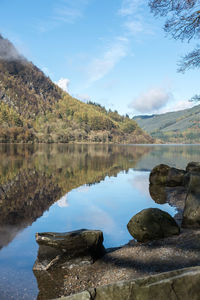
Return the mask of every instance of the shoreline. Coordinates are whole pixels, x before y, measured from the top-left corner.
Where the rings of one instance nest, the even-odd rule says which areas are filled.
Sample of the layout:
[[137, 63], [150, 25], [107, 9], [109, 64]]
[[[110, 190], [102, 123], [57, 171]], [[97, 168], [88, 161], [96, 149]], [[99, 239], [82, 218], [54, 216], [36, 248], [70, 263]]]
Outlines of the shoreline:
[[111, 249], [101, 258], [97, 260], [91, 265], [77, 266], [67, 269], [54, 269], [47, 272], [34, 272], [38, 281], [39, 292], [38, 299], [49, 299], [72, 295], [83, 291], [118, 282], [142, 278], [148, 276], [195, 266], [200, 266], [200, 229], [196, 230], [192, 229], [182, 229], [180, 235], [144, 243], [135, 242], [133, 239], [127, 244], [117, 249]]

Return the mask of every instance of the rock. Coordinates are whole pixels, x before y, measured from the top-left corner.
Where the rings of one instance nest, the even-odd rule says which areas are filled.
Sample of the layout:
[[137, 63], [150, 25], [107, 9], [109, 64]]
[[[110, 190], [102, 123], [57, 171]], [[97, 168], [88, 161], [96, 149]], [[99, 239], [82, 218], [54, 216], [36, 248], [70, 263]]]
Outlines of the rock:
[[169, 166], [164, 164], [160, 164], [152, 169], [149, 180], [150, 180], [150, 184], [163, 185], [174, 187], [172, 186], [178, 186], [185, 185], [186, 183], [186, 171], [174, 168], [169, 167]]
[[65, 233], [55, 233], [51, 232], [43, 233], [36, 233], [36, 240], [39, 245], [38, 256], [33, 268], [33, 270], [47, 270], [54, 266], [59, 266], [63, 267], [71, 268], [75, 266], [80, 266], [85, 264], [89, 264], [93, 263], [96, 259], [102, 256], [105, 252], [103, 244], [103, 233], [98, 230], [89, 230], [84, 229]]
[[151, 197], [155, 202], [159, 204], [163, 204], [167, 202], [167, 196], [166, 187], [162, 185], [152, 184], [150, 184], [149, 187], [149, 192]]
[[180, 233], [180, 229], [176, 222], [175, 221], [168, 213], [156, 208], [148, 208], [150, 209], [145, 209], [140, 212], [134, 216], [132, 217], [127, 226], [129, 232], [137, 241], [141, 242], [145, 242], [151, 240], [158, 239], [175, 235]]
[[200, 162], [192, 162], [188, 163], [188, 164], [186, 168], [186, 172], [199, 172], [200, 174]]
[[60, 300], [104, 300], [125, 300], [129, 299], [134, 300], [149, 300], [156, 299], [169, 300], [186, 299], [199, 300], [200, 290], [200, 267], [192, 267], [169, 272], [162, 273], [157, 275], [152, 275], [147, 277], [136, 279], [129, 281], [123, 281], [103, 286], [98, 287], [95, 289], [93, 289], [94, 293], [83, 292], [75, 295], [60, 298]]
[[53, 300], [68, 300], [66, 299], [75, 300], [90, 300], [92, 299], [90, 293], [87, 291], [83, 291], [83, 292], [69, 296], [70, 297], [63, 297], [55, 299]]
[[185, 206], [183, 214], [183, 218], [182, 225], [184, 227], [191, 227], [195, 228], [196, 227], [200, 227], [200, 174], [191, 173], [187, 196], [186, 197]]

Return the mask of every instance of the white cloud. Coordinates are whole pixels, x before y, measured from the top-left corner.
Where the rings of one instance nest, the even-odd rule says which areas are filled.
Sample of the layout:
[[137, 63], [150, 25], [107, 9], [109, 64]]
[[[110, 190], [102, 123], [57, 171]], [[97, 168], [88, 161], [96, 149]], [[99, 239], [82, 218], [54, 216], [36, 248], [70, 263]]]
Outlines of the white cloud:
[[69, 83], [70, 83], [69, 79], [65, 78], [62, 78], [60, 79], [56, 82], [55, 83], [62, 89], [67, 92], [68, 92]]
[[182, 110], [190, 108], [196, 105], [195, 104], [195, 103], [190, 102], [187, 100], [181, 100], [175, 103], [173, 103], [165, 108], [162, 109], [158, 112], [160, 113], [164, 113], [169, 112]]
[[187, 101], [178, 101], [173, 107], [172, 105], [172, 110], [174, 111], [186, 109], [193, 107], [195, 103], [190, 102], [186, 100]]
[[132, 102], [129, 106], [130, 108], [134, 108], [137, 111], [141, 113], [151, 113], [157, 111], [163, 107], [168, 103], [171, 98], [172, 100], [172, 94], [168, 91], [162, 88], [153, 88], [142, 94]]
[[82, 218], [82, 221], [84, 221], [88, 223], [92, 228], [97, 228], [103, 230], [104, 233], [109, 234], [113, 233], [116, 229], [116, 225], [111, 215], [99, 207], [98, 207], [94, 205], [90, 205], [87, 210], [88, 214], [84, 214]]
[[128, 50], [127, 43], [127, 39], [122, 39], [121, 37], [116, 39], [114, 43], [105, 51], [101, 57], [93, 59], [89, 65], [88, 66], [87, 71], [90, 83], [94, 82], [103, 78], [106, 74], [110, 72], [121, 59], [127, 55]]
[[142, 194], [147, 197], [150, 197], [149, 192], [149, 173], [147, 172], [143, 172], [143, 174], [136, 173], [136, 174], [132, 180], [131, 178], [131, 182], [135, 189], [136, 189]]

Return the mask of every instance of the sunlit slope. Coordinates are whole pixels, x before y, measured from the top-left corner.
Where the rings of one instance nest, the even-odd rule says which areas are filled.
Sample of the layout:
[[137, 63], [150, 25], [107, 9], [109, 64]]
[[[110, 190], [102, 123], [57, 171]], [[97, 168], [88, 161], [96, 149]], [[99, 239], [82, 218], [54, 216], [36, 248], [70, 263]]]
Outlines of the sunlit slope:
[[151, 143], [155, 141], [138, 126], [136, 122], [127, 116], [121, 116], [116, 112], [108, 111], [103, 107], [94, 103], [86, 104], [70, 96], [68, 93], [64, 92], [55, 84], [38, 68], [31, 62], [18, 53], [14, 46], [0, 35], [0, 142], [63, 142], [67, 143], [72, 142], [131, 143]]
[[166, 113], [164, 114], [148, 116], [137, 116], [133, 119], [146, 131], [154, 138], [160, 138], [164, 141], [177, 143], [175, 142], [192, 143], [199, 143], [200, 133], [200, 104], [192, 108], [179, 111]]

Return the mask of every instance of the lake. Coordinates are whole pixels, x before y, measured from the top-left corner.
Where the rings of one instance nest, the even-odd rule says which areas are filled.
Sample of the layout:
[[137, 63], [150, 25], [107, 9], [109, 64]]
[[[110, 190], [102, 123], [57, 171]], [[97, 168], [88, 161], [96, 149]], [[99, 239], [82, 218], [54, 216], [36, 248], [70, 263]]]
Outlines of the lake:
[[[104, 244], [106, 248], [115, 247], [128, 243], [132, 238], [128, 232], [126, 225], [133, 215], [145, 208], [158, 207], [168, 212], [173, 216], [176, 212], [176, 208], [167, 204], [159, 205], [152, 200], [149, 194], [149, 175], [152, 168], [158, 164], [163, 163], [175, 167], [184, 169], [189, 161], [200, 161], [200, 145], [194, 145], [60, 145], [53, 144], [47, 145], [16, 145], [0, 144], [0, 296], [0, 300], [19, 299], [37, 299], [38, 291], [37, 281], [32, 271], [33, 264], [37, 257], [38, 246], [35, 241], [35, 233], [47, 231], [65, 232], [83, 228], [102, 230], [104, 235]], [[38, 299], [45, 299], [40, 293]]]

